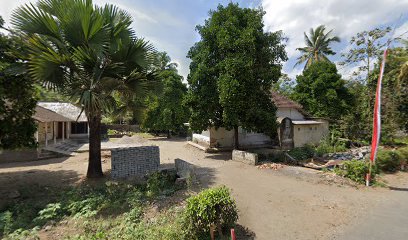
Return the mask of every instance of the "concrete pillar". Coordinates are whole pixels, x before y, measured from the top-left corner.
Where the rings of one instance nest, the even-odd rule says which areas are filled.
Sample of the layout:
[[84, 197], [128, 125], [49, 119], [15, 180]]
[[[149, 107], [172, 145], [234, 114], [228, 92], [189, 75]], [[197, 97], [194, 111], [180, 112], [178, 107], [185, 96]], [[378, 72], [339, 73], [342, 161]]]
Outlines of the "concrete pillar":
[[65, 122], [62, 122], [62, 141], [66, 140], [65, 139]]
[[70, 137], [71, 126], [71, 122], [67, 122], [67, 139], [71, 138]]
[[54, 144], [56, 144], [56, 135], [57, 135], [55, 130], [55, 126], [56, 126], [55, 122], [53, 122], [53, 130]]
[[46, 121], [45, 123], [45, 144], [46, 148], [48, 144], [48, 125]]
[[35, 134], [36, 142], [39, 143], [39, 132], [40, 122], [37, 122], [37, 130]]

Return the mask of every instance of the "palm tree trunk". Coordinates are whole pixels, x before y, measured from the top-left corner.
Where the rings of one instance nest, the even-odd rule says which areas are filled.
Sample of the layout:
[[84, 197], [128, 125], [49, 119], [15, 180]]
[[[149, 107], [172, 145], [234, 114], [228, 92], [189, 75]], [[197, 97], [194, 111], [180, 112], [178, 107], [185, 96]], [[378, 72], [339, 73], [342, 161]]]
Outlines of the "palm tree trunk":
[[90, 133], [89, 136], [89, 161], [87, 173], [87, 178], [95, 178], [102, 177], [103, 175], [101, 161], [101, 133], [100, 135], [101, 129], [101, 113], [96, 113], [92, 114], [89, 114], [88, 120]]

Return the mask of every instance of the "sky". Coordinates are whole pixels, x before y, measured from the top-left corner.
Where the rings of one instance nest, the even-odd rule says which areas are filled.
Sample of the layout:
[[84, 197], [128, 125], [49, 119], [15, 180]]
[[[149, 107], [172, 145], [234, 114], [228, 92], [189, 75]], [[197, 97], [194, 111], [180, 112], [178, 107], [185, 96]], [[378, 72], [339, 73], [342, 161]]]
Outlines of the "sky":
[[[337, 54], [329, 58], [335, 63], [341, 60], [341, 53], [347, 50], [349, 39], [358, 32], [378, 27], [390, 26], [396, 29], [394, 35], [396, 36], [408, 31], [408, 0], [233, 0], [154, 0], [150, 1], [142, 0], [94, 0], [94, 3], [100, 5], [109, 2], [127, 11], [132, 15], [134, 22], [132, 26], [135, 30], [137, 35], [153, 43], [157, 50], [167, 52], [174, 62], [178, 64], [178, 71], [185, 79], [189, 72], [189, 60], [186, 56], [191, 46], [201, 38], [195, 30], [195, 26], [202, 24], [208, 17], [208, 12], [216, 8], [219, 3], [225, 5], [233, 1], [244, 7], [262, 7], [266, 13], [264, 17], [265, 31], [273, 31], [282, 30], [288, 40], [286, 49], [289, 59], [284, 65], [283, 71], [292, 78], [301, 73], [303, 66], [294, 67], [298, 54], [295, 48], [304, 46], [303, 32], [308, 32], [311, 27], [315, 28], [321, 24], [326, 25], [327, 29], [333, 29], [333, 33], [343, 41], [331, 45]], [[6, 26], [10, 26], [10, 15], [15, 8], [23, 4], [36, 1], [30, 0], [0, 0], [0, 14], [6, 22]], [[339, 68], [344, 77], [351, 75], [354, 66]], [[408, 34], [403, 35], [407, 38]]]

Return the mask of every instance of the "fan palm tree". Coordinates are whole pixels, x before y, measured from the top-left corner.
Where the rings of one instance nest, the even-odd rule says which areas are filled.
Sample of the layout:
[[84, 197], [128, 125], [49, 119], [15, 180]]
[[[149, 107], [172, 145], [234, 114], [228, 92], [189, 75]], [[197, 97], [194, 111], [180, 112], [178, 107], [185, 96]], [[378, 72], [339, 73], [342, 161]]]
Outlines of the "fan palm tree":
[[50, 87], [59, 91], [75, 100], [85, 113], [88, 119], [90, 131], [89, 136], [89, 160], [87, 177], [103, 177], [101, 162], [101, 140], [100, 131], [102, 114], [115, 106], [115, 100], [112, 94], [120, 94], [124, 96], [143, 95], [155, 80], [155, 73], [148, 70], [155, 57], [155, 51], [152, 45], [142, 39], [137, 38], [134, 32], [130, 27], [132, 20], [128, 13], [108, 4], [102, 7], [94, 6], [91, 0], [39, 0], [36, 5], [30, 4], [23, 5], [13, 12], [12, 23], [16, 30], [19, 30], [26, 40], [29, 53], [26, 60], [29, 74], [32, 78], [45, 84]]
[[330, 36], [333, 30], [331, 30], [325, 33], [326, 28], [324, 25], [320, 25], [315, 29], [311, 28], [310, 30], [309, 37], [304, 31], [304, 37], [306, 45], [305, 47], [295, 49], [300, 51], [302, 55], [296, 60], [298, 60], [295, 66], [299, 64], [306, 62], [305, 68], [309, 67], [312, 63], [320, 61], [329, 61], [326, 55], [333, 55], [336, 53], [329, 46], [331, 42], [340, 42], [340, 38], [336, 36], [332, 37]]

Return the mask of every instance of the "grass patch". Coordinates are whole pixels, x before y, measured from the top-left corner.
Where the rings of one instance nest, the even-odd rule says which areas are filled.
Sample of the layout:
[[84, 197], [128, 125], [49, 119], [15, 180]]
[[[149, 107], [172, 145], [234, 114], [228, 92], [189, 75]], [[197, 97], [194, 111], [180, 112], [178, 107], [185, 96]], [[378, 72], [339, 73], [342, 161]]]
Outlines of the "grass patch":
[[[138, 231], [142, 231], [144, 227], [150, 227], [150, 223], [143, 221], [143, 217], [146, 206], [151, 202], [155, 201], [165, 195], [169, 196], [179, 189], [174, 184], [175, 174], [167, 172], [162, 174], [153, 174], [148, 180], [146, 184], [139, 185], [125, 182], [115, 182], [109, 181], [102, 184], [97, 184], [89, 185], [85, 184], [77, 187], [57, 188], [51, 188], [40, 186], [30, 186], [30, 188], [20, 189], [21, 197], [11, 202], [4, 208], [0, 210], [0, 238], [9, 239], [17, 239], [36, 238], [37, 231], [46, 225], [53, 225], [64, 219], [75, 219], [84, 224], [78, 227], [84, 230], [85, 236], [79, 235], [76, 239], [136, 239], [134, 238], [127, 238], [115, 237], [114, 233], [122, 233], [127, 236], [125, 232], [130, 229], [118, 230], [126, 224]], [[106, 230], [118, 228], [113, 232], [108, 233], [114, 237], [108, 237]], [[135, 238], [138, 239], [151, 239], [149, 238]], [[158, 223], [157, 227], [162, 225]]]

